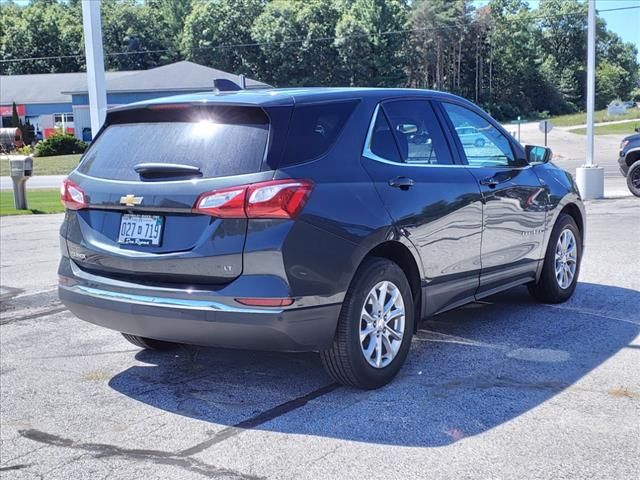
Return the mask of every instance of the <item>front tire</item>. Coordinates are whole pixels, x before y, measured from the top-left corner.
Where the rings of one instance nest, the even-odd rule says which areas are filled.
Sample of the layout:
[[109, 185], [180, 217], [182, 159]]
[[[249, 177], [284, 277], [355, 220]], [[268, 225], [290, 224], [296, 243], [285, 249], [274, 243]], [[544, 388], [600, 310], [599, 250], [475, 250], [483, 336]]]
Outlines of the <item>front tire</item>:
[[178, 344], [170, 342], [153, 339], [125, 333], [122, 332], [123, 337], [128, 341], [134, 345], [144, 349], [160, 351], [164, 351], [171, 350], [177, 348]]
[[640, 160], [639, 160], [632, 164], [627, 173], [627, 185], [631, 193], [636, 196], [640, 198]]
[[564, 302], [570, 298], [575, 290], [579, 274], [582, 255], [582, 239], [581, 234], [573, 218], [566, 214], [561, 214], [556, 222], [551, 235], [545, 256], [541, 276], [537, 282], [528, 284], [529, 293], [537, 300], [543, 303], [555, 304]]
[[408, 280], [400, 267], [390, 260], [374, 257], [365, 260], [358, 270], [346, 294], [341, 311], [333, 343], [330, 348], [320, 353], [324, 367], [333, 379], [342, 384], [364, 389], [373, 389], [381, 387], [393, 379], [404, 363], [409, 350], [415, 322], [414, 300]]

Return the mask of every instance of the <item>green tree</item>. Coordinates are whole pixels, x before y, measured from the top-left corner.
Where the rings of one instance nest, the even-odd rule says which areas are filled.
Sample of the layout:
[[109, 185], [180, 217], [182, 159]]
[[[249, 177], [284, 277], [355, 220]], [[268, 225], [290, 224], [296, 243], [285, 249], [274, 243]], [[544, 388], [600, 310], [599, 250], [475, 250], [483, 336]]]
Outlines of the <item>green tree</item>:
[[146, 0], [147, 5], [153, 9], [155, 9], [164, 21], [165, 28], [167, 29], [168, 37], [171, 38], [173, 45], [178, 46], [183, 31], [186, 18], [190, 12], [192, 7], [192, 0]]
[[137, 70], [150, 68], [167, 63], [173, 59], [170, 36], [164, 18], [159, 10], [148, 4], [141, 4], [135, 0], [103, 0], [101, 9], [103, 40], [105, 52], [105, 68], [112, 70]]
[[625, 88], [625, 75], [628, 73], [620, 66], [604, 61], [597, 66], [596, 77], [596, 108], [599, 109], [605, 108], [614, 99], [626, 99], [630, 91]]
[[520, 0], [492, 0], [489, 5], [495, 24], [491, 34], [492, 66], [492, 98], [488, 99], [483, 95], [480, 99], [491, 111], [496, 116], [503, 119], [524, 116], [536, 111], [546, 109], [546, 101], [549, 97], [544, 79], [541, 74], [541, 63], [534, 28], [533, 15], [526, 3]]
[[17, 107], [15, 102], [12, 102], [12, 117], [11, 126], [16, 128], [20, 128], [21, 126], [21, 122], [17, 111]]
[[31, 58], [33, 60], [2, 63], [2, 74], [22, 74], [79, 71], [84, 65], [82, 38], [82, 23], [74, 4], [60, 3], [54, 0], [34, 0], [24, 8], [13, 4], [1, 5], [2, 13], [0, 17], [0, 56], [4, 60]]
[[214, 0], [207, 2], [195, 2], [191, 11], [186, 17], [180, 45], [182, 54], [186, 59], [215, 68], [233, 73], [253, 74], [253, 68], [260, 64], [260, 49], [252, 45], [251, 28], [254, 21], [261, 13], [264, 7], [264, 2], [260, 0]]
[[344, 80], [339, 67], [340, 58], [337, 49], [333, 43], [336, 25], [340, 17], [339, 3], [334, 0], [309, 0], [305, 2], [286, 0], [277, 0], [268, 4], [262, 13], [256, 20], [252, 28], [252, 37], [255, 42], [262, 44], [261, 51], [260, 75], [262, 79], [275, 85], [285, 85], [289, 86], [308, 85], [330, 86], [343, 84]]
[[537, 11], [538, 25], [541, 31], [541, 54], [545, 66], [544, 71], [547, 82], [558, 85], [559, 100], [563, 111], [573, 111], [579, 109], [584, 102], [586, 49], [587, 41], [587, 3], [576, 0], [541, 0]]
[[632, 92], [640, 83], [640, 64], [637, 59], [638, 57], [638, 51], [636, 46], [629, 42], [625, 42], [615, 33], [607, 30], [606, 23], [602, 20], [601, 27], [598, 32], [597, 55], [599, 63], [596, 75], [598, 79], [601, 74], [610, 78], [602, 78], [600, 82], [596, 81], [596, 100], [598, 103], [598, 98], [605, 93], [599, 90], [598, 86], [610, 85], [612, 70], [611, 66], [616, 68], [618, 77], [615, 80], [615, 86], [614, 90], [617, 98], [624, 100], [629, 100], [632, 96]]
[[408, 13], [407, 4], [400, 0], [355, 0], [345, 10], [336, 27], [336, 37], [335, 44], [341, 60], [341, 67], [349, 85], [362, 86], [402, 86], [406, 84], [406, 56], [407, 36], [404, 32]]
[[[409, 82], [410, 86], [432, 88], [460, 92], [462, 87], [463, 46], [472, 29], [471, 20], [472, 5], [470, 0], [418, 0], [413, 3], [409, 16], [408, 25], [411, 31], [409, 35], [408, 64]], [[476, 42], [476, 48], [480, 44], [484, 47], [486, 36], [492, 25], [483, 21], [490, 19], [484, 16], [476, 16], [478, 28], [477, 34], [478, 38], [482, 37], [482, 42]]]

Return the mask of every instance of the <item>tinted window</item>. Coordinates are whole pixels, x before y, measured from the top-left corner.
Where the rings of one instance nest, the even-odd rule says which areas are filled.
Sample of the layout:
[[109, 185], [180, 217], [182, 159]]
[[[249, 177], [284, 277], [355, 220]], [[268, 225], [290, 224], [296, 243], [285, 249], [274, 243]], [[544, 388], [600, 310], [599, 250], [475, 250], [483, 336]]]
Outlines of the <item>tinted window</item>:
[[324, 155], [335, 142], [358, 102], [354, 101], [295, 106], [290, 124], [287, 146], [282, 163], [282, 166], [302, 163]]
[[[452, 160], [448, 148], [436, 117], [429, 102], [417, 100], [398, 101], [388, 102], [383, 105], [380, 115], [385, 115], [388, 121], [388, 125], [397, 145], [401, 161], [408, 164], [451, 164]], [[379, 155], [390, 160], [394, 159]]]
[[[219, 112], [215, 115], [203, 115], [187, 120], [183, 114], [178, 121], [142, 121], [138, 123], [118, 123], [108, 126], [90, 147], [79, 167], [79, 172], [95, 177], [118, 180], [140, 180], [139, 176], [134, 170], [135, 165], [142, 163], [173, 163], [198, 166], [205, 178], [251, 173], [260, 170], [268, 140], [269, 126], [265, 113], [237, 116], [226, 119]], [[176, 116], [175, 112], [165, 115], [158, 111], [152, 115], [144, 111], [145, 120]]]
[[486, 166], [508, 166], [517, 164], [509, 141], [506, 136], [483, 117], [468, 109], [451, 103], [442, 103], [443, 106], [453, 125], [464, 150], [469, 165]]
[[379, 109], [374, 126], [371, 138], [370, 150], [376, 155], [384, 159], [398, 162], [402, 162], [398, 149], [394, 135], [384, 113]]

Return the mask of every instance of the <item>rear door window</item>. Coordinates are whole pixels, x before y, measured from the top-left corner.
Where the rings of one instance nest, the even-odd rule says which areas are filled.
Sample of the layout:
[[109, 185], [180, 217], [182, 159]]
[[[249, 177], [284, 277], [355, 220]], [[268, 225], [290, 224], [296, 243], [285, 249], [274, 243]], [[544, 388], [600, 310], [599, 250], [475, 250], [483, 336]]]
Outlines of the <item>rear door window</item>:
[[268, 117], [259, 109], [250, 108], [255, 112], [244, 112], [239, 115], [232, 109], [213, 111], [196, 110], [180, 114], [173, 111], [164, 116], [162, 111], [155, 112], [131, 113], [131, 122], [110, 124], [92, 144], [78, 168], [80, 173], [99, 178], [128, 181], [141, 180], [133, 168], [140, 163], [165, 163], [190, 165], [200, 168], [203, 178], [210, 178], [251, 173], [260, 171], [267, 146], [269, 134]]
[[372, 152], [384, 159], [401, 163], [423, 165], [448, 165], [453, 163], [445, 138], [438, 121], [429, 102], [420, 100], [403, 100], [401, 101], [391, 101], [384, 103], [378, 113], [370, 146]]

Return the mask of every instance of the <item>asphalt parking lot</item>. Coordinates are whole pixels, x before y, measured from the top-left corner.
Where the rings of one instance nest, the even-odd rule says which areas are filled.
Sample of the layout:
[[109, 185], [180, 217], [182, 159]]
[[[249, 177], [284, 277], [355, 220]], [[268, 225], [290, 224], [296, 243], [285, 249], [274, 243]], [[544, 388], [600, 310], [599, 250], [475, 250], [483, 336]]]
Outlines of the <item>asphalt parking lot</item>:
[[170, 353], [153, 353], [137, 350], [117, 333], [79, 321], [58, 302], [55, 290], [60, 215], [4, 218], [0, 219], [2, 276], [0, 450], [0, 478], [90, 479], [111, 478], [349, 479], [548, 478], [585, 479], [637, 478], [640, 454], [640, 199], [628, 197], [587, 202], [588, 229], [583, 268], [575, 296], [567, 304], [552, 306], [534, 304], [523, 287], [429, 320], [414, 338], [409, 360], [395, 381], [378, 391], [358, 391], [330, 383], [315, 354], [282, 354], [185, 347]]

